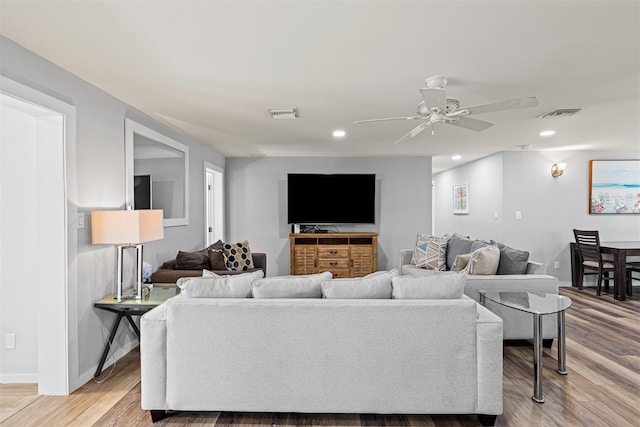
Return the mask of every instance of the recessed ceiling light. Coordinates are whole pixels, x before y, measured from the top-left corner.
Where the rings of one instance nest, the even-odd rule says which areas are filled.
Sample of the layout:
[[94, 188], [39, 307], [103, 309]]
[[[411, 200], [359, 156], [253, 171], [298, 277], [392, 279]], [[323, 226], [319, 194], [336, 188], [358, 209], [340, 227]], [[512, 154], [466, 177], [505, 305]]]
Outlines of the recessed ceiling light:
[[539, 135], [545, 137], [554, 135], [557, 132], [553, 130], [543, 130], [545, 131], [541, 131]]
[[333, 131], [333, 137], [338, 138], [344, 137], [346, 134], [346, 132], [342, 130], [337, 130]]
[[459, 160], [463, 157], [460, 155], [454, 155], [450, 158], [453, 160]]

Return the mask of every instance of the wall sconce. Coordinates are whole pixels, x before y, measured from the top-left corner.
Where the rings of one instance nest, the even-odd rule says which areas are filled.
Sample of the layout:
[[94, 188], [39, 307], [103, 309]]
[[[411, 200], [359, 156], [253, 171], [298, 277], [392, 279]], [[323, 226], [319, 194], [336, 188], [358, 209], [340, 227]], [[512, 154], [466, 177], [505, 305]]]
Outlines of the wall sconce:
[[551, 169], [551, 173], [554, 178], [556, 178], [560, 176], [564, 173], [566, 167], [566, 163], [554, 163]]

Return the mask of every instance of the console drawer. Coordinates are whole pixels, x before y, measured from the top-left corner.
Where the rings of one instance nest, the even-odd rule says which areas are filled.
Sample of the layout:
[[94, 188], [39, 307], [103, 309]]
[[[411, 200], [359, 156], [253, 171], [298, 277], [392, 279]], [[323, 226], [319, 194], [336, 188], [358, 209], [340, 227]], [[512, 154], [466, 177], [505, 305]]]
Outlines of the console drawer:
[[318, 247], [318, 258], [342, 258], [349, 259], [349, 247]]
[[333, 271], [335, 269], [349, 269], [349, 259], [344, 259], [318, 258], [318, 269], [329, 269]]

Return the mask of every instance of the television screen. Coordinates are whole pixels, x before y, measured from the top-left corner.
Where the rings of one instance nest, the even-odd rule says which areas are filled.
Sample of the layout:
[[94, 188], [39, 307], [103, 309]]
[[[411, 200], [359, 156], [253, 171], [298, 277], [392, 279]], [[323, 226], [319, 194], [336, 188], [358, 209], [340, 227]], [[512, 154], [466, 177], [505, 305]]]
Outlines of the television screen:
[[141, 209], [152, 209], [152, 179], [151, 175], [135, 175], [134, 178], [134, 209], [138, 210]]
[[337, 224], [354, 223], [371, 224], [375, 223], [375, 174], [303, 174], [289, 173], [287, 186], [288, 190], [288, 224]]

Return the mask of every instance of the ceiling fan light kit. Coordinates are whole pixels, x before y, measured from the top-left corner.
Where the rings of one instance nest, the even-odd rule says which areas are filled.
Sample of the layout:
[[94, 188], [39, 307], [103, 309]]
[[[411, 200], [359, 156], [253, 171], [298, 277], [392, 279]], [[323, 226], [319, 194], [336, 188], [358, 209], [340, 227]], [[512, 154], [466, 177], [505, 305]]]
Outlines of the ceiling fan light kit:
[[426, 88], [421, 88], [420, 93], [423, 99], [416, 107], [417, 116], [394, 117], [375, 119], [358, 120], [352, 123], [361, 123], [378, 121], [401, 120], [427, 120], [402, 136], [395, 144], [414, 138], [428, 127], [432, 127], [432, 135], [435, 134], [434, 129], [435, 124], [448, 124], [475, 131], [484, 131], [494, 124], [467, 116], [474, 114], [481, 114], [512, 109], [536, 107], [539, 102], [536, 97], [520, 98], [506, 100], [497, 102], [464, 107], [460, 107], [460, 101], [455, 98], [447, 97], [445, 88], [450, 79], [445, 76], [437, 75], [425, 79]]

